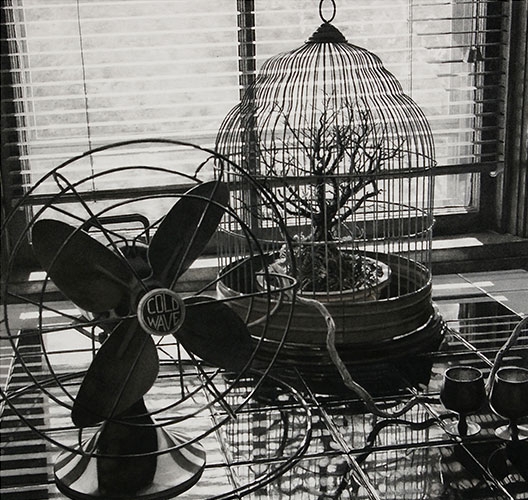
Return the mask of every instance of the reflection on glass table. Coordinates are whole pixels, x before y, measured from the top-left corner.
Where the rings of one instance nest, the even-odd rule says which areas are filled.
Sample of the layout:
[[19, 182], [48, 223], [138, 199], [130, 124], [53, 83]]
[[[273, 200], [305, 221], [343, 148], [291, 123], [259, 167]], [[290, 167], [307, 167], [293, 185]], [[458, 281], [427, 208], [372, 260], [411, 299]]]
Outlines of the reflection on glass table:
[[[477, 498], [485, 500], [516, 500], [528, 497], [528, 452], [526, 441], [505, 441], [495, 436], [495, 429], [503, 422], [486, 403], [470, 418], [482, 428], [479, 433], [469, 437], [451, 436], [444, 431], [453, 418], [440, 401], [444, 372], [454, 366], [470, 366], [478, 369], [487, 377], [494, 356], [518, 320], [517, 316], [489, 297], [438, 301], [440, 313], [451, 329], [439, 351], [408, 360], [370, 368], [380, 386], [384, 377], [390, 377], [390, 391], [382, 386], [376, 397], [377, 403], [386, 409], [397, 409], [418, 393], [428, 397], [398, 418], [384, 419], [367, 412], [362, 402], [351, 393], [331, 396], [308, 390], [304, 391], [305, 405], [286, 390], [263, 387], [259, 398], [253, 398], [242, 412], [206, 439], [207, 463], [201, 480], [181, 498], [191, 499], [224, 498], [321, 500], [325, 499], [348, 500], [435, 500]], [[1, 497], [18, 500], [39, 499], [64, 499], [53, 484], [51, 467], [58, 452], [20, 423], [9, 408], [4, 408], [3, 417]], [[69, 432], [68, 439], [74, 444], [78, 436], [71, 433], [67, 412], [42, 395], [25, 393], [25, 415], [36, 428], [52, 421], [61, 437]], [[172, 391], [176, 390], [170, 370], [164, 371], [162, 362], [161, 382], [149, 403], [165, 408]], [[528, 335], [525, 331], [506, 361], [522, 367], [526, 366]], [[46, 364], [41, 355], [37, 341], [24, 348], [30, 362], [46, 377]], [[11, 391], [27, 383], [27, 376], [20, 364], [15, 362], [10, 380]], [[196, 428], [225, 415], [225, 409], [215, 404], [209, 415], [195, 421]], [[242, 385], [240, 392], [233, 392], [229, 404], [235, 404], [248, 392]], [[65, 365], [77, 354], [68, 352], [61, 355]], [[521, 417], [517, 424], [526, 424], [526, 417]], [[71, 388], [78, 382], [70, 381]]]

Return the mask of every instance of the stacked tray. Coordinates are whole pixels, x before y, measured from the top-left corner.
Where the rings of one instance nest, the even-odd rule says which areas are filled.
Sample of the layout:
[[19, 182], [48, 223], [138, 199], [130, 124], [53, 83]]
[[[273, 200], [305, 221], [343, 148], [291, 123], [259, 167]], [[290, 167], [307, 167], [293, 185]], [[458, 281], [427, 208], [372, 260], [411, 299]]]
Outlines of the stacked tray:
[[[419, 355], [436, 349], [442, 340], [444, 330], [443, 323], [432, 302], [430, 272], [419, 263], [397, 256], [387, 256], [384, 261], [391, 269], [391, 285], [387, 288], [385, 296], [376, 300], [362, 301], [348, 297], [345, 292], [339, 297], [319, 298], [335, 321], [335, 348], [355, 380], [368, 386], [371, 379], [386, 379], [391, 370], [402, 369]], [[237, 272], [231, 272], [227, 267], [222, 274], [217, 287], [218, 295], [222, 298], [248, 322], [256, 350], [257, 365], [267, 366], [274, 359], [274, 374], [292, 384], [300, 376], [316, 390], [324, 392], [333, 392], [344, 389], [341, 378], [329, 354], [326, 344], [328, 329], [325, 319], [317, 308], [300, 300], [290, 300], [288, 294], [281, 294], [275, 289], [271, 295], [254, 293], [263, 290], [256, 277], [259, 273], [249, 260], [236, 261], [232, 266]]]

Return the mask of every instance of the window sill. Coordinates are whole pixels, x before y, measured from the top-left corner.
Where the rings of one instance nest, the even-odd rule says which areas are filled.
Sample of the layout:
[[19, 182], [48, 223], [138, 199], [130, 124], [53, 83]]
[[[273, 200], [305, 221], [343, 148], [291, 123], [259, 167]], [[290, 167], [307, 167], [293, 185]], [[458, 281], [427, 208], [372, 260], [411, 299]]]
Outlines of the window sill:
[[[433, 239], [432, 260], [432, 269], [433, 275], [438, 275], [465, 272], [491, 271], [515, 269], [523, 269], [528, 270], [528, 239], [492, 232], [485, 232], [445, 237], [437, 237]], [[178, 292], [183, 293], [195, 292], [203, 289], [210, 283], [215, 281], [218, 270], [216, 256], [206, 256], [197, 260], [178, 282]], [[42, 289], [43, 272], [21, 272], [16, 275], [17, 283], [15, 287], [16, 293], [25, 296], [29, 295], [37, 298]], [[47, 296], [59, 294], [52, 283], [47, 283]], [[13, 303], [13, 298], [8, 301]]]
[[432, 264], [432, 271], [434, 275], [462, 272], [491, 271], [514, 269], [520, 268], [528, 270], [528, 240], [507, 234], [501, 234], [490, 231], [486, 232], [472, 233], [447, 237], [437, 237], [433, 239]]
[[[432, 271], [434, 275], [462, 272], [493, 271], [501, 270], [520, 269], [528, 270], [528, 240], [515, 236], [488, 231], [461, 235], [437, 237], [433, 238], [432, 255]], [[212, 257], [207, 257], [198, 260], [195, 264], [182, 278], [179, 283], [185, 291], [195, 290], [216, 278], [217, 273], [216, 258]]]

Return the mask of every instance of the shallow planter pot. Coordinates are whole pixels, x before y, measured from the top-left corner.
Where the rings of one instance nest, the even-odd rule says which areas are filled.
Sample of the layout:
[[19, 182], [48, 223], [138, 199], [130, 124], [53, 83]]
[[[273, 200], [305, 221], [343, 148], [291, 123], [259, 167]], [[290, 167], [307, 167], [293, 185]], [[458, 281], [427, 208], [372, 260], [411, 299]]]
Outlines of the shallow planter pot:
[[[389, 266], [379, 260], [369, 257], [362, 257], [367, 261], [375, 265], [381, 270], [381, 274], [377, 278], [376, 283], [372, 285], [363, 285], [354, 289], [349, 289], [341, 291], [311, 292], [310, 291], [299, 293], [300, 297], [312, 298], [324, 303], [338, 303], [354, 301], [370, 301], [379, 299], [383, 291], [389, 284], [391, 276], [391, 270]], [[257, 273], [256, 280], [258, 288], [262, 290], [267, 290], [268, 286], [265, 282], [265, 277], [263, 273]], [[275, 289], [272, 284], [271, 289]]]
[[[434, 311], [431, 299], [431, 281], [429, 271], [421, 264], [403, 257], [378, 255], [377, 259], [385, 269], [390, 268], [390, 281], [384, 280], [374, 292], [376, 300], [370, 294], [363, 291], [305, 294], [310, 298], [314, 298], [324, 304], [336, 323], [336, 344], [366, 346], [399, 337], [422, 327], [433, 317]], [[262, 296], [246, 297], [247, 293], [254, 293], [262, 289], [257, 280], [258, 270], [253, 270], [253, 263], [251, 259], [234, 262], [220, 273], [217, 290], [220, 297], [231, 299], [229, 305], [250, 323], [264, 319], [269, 312], [268, 297], [263, 292]], [[326, 344], [327, 328], [325, 320], [315, 307], [295, 301], [294, 306], [294, 313], [286, 339], [288, 343], [316, 345]], [[288, 321], [291, 305], [286, 294], [275, 291], [270, 293], [273, 312], [268, 319], [265, 332], [261, 324], [250, 330], [253, 336], [267, 340], [281, 341], [284, 335], [284, 325]]]

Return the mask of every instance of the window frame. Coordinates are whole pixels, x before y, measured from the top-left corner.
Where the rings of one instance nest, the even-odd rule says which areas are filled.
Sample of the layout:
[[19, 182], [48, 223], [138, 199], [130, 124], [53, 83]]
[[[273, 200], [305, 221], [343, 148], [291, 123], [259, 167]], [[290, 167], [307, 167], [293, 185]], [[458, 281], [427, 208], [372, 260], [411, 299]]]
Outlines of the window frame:
[[[434, 232], [435, 236], [451, 235], [492, 230], [504, 231], [505, 208], [507, 204], [507, 198], [504, 193], [503, 172], [509, 172], [513, 168], [499, 152], [495, 160], [495, 165], [485, 164], [476, 164], [442, 167], [437, 168], [434, 173], [435, 177], [455, 173], [467, 173], [474, 174], [475, 190], [478, 194], [477, 207], [468, 210], [464, 213], [439, 214], [435, 216], [436, 221]], [[236, 0], [238, 13], [237, 20], [239, 56], [239, 81], [242, 94], [254, 79], [256, 70], [256, 53], [254, 0]], [[12, 187], [17, 185], [23, 172], [19, 161], [18, 169], [8, 170], [5, 161], [2, 161], [2, 219], [5, 218], [21, 193], [15, 191]], [[509, 92], [516, 83], [506, 76], [508, 88], [504, 89], [506, 96], [491, 96], [500, 98], [495, 109], [483, 109], [486, 122], [482, 125], [488, 129], [487, 134], [497, 133], [499, 121], [503, 119], [511, 129], [510, 121], [513, 114], [510, 109], [501, 107]], [[513, 48], [519, 44], [515, 37], [522, 36], [522, 30], [512, 28], [504, 29], [501, 15], [486, 17], [486, 23], [495, 23], [495, 26], [486, 25], [486, 36], [500, 37], [509, 33], [512, 38], [502, 46]], [[13, 127], [14, 107], [12, 94], [2, 99], [2, 129]], [[503, 13], [508, 9], [526, 11], [527, 0], [523, 0], [516, 5], [511, 0], [507, 2], [497, 2], [492, 5]], [[4, 14], [2, 10], [2, 56], [5, 64], [13, 64], [8, 56], [7, 37]], [[507, 67], [509, 53], [495, 54], [496, 58], [490, 64], [505, 64], [504, 73], [513, 69]], [[2, 160], [12, 156], [13, 150], [8, 150], [9, 138], [2, 134]], [[23, 265], [35, 266], [31, 251], [28, 247], [21, 253], [24, 257]], [[4, 80], [10, 78], [9, 72], [2, 72], [2, 87], [13, 88], [13, 82]], [[2, 242], [3, 259], [9, 250], [9, 239], [14, 240], [17, 234], [11, 234], [6, 242]], [[24, 217], [18, 213], [15, 227], [20, 231], [24, 223]], [[510, 23], [520, 23], [520, 17], [513, 12], [510, 15]], [[484, 87], [489, 87], [487, 93], [497, 82], [485, 82]], [[131, 195], [134, 191], [124, 188], [123, 196]], [[489, 106], [494, 99], [484, 97], [483, 101]], [[526, 45], [526, 35], [524, 31], [524, 42]], [[485, 78], [494, 78], [488, 74]], [[502, 188], [502, 197], [498, 193]]]
[[[472, 191], [470, 206], [464, 209], [458, 207], [451, 212], [441, 209], [435, 212], [434, 236], [454, 235], [498, 229], [495, 215], [498, 210], [496, 192], [496, 177], [504, 168], [503, 154], [498, 150], [494, 156], [493, 163], [489, 162], [437, 167], [432, 171], [435, 177], [448, 175], [467, 174], [471, 175]], [[481, 126], [483, 131], [482, 143], [491, 138], [493, 131], [501, 128], [500, 121], [507, 119], [503, 105], [505, 98], [493, 95], [494, 89], [501, 85], [496, 80], [497, 65], [506, 65], [508, 58], [507, 53], [494, 53], [484, 61], [482, 71], [484, 80], [482, 94], [477, 97], [482, 101]], [[237, 0], [239, 15], [240, 71], [241, 97], [255, 80], [257, 62], [256, 51], [256, 37], [255, 0]], [[507, 32], [503, 23], [503, 18], [509, 7], [509, 2], [491, 2], [492, 10], [487, 12], [484, 25], [479, 27], [485, 38], [479, 42], [484, 46], [503, 47], [507, 44], [500, 38]], [[480, 7], [480, 0], [476, 3], [477, 11]], [[498, 71], [507, 71], [505, 66]]]

